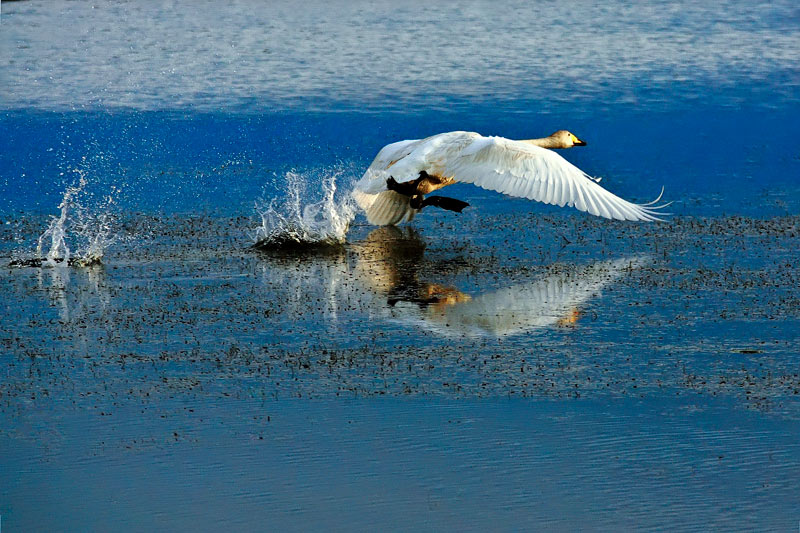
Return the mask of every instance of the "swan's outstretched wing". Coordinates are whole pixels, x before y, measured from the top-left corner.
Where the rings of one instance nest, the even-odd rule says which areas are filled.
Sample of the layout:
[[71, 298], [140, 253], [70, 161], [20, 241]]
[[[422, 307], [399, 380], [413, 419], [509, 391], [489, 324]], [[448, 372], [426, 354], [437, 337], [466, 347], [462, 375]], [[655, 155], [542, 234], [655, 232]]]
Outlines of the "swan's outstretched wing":
[[[420, 171], [433, 169], [432, 160], [441, 161], [456, 154], [474, 138], [481, 138], [478, 134], [466, 132], [450, 132], [418, 140], [407, 140], [390, 144], [381, 149], [363, 176], [357, 183], [352, 194], [357, 203], [365, 212], [369, 223], [377, 225], [393, 225], [412, 220], [418, 211], [409, 205], [409, 197], [387, 190], [386, 181], [391, 175], [400, 183], [417, 179]], [[435, 169], [442, 168], [440, 163]]]
[[573, 206], [582, 211], [609, 219], [643, 221], [660, 220], [658, 208], [631, 203], [605, 190], [582, 171], [554, 152], [522, 141], [514, 141], [499, 137], [478, 137], [456, 153], [450, 153], [446, 159], [435, 161], [443, 163], [442, 174], [459, 182], [471, 183], [483, 188], [518, 197], [522, 197], [558, 206]]
[[[351, 195], [365, 212], [370, 223], [376, 225], [394, 225], [412, 220], [418, 211], [410, 207], [408, 197], [386, 189], [386, 181], [390, 174], [387, 169], [408, 157], [424, 140], [406, 140], [390, 144], [381, 149], [363, 176], [356, 185]], [[410, 173], [403, 173], [404, 181], [412, 179]]]
[[387, 169], [413, 152], [420, 144], [424, 143], [427, 139], [419, 140], [405, 140], [389, 144], [383, 147], [376, 156], [369, 168], [375, 170], [383, 170]]

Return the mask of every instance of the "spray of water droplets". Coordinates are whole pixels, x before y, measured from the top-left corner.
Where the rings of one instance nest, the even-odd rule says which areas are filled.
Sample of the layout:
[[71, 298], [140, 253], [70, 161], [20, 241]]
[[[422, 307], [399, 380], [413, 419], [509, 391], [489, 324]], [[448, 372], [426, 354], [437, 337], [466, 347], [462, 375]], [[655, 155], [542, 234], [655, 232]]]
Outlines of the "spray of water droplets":
[[307, 246], [334, 245], [343, 244], [350, 225], [356, 213], [355, 206], [349, 194], [338, 192], [337, 181], [343, 181], [345, 170], [326, 171], [320, 180], [318, 172], [307, 172], [303, 173], [291, 171], [285, 173], [277, 196], [257, 203], [256, 209], [261, 219], [261, 225], [256, 229], [255, 238], [256, 246], [262, 248], [298, 247]]
[[111, 193], [92, 203], [91, 208], [87, 206], [90, 195], [86, 190], [89, 183], [86, 171], [76, 168], [77, 181], [66, 188], [62, 200], [59, 206], [60, 214], [52, 217], [47, 228], [38, 239], [35, 259], [20, 263], [39, 263], [43, 266], [71, 265], [82, 266], [100, 263], [107, 249], [114, 241], [112, 209], [114, 204], [114, 197], [118, 189], [112, 188]]

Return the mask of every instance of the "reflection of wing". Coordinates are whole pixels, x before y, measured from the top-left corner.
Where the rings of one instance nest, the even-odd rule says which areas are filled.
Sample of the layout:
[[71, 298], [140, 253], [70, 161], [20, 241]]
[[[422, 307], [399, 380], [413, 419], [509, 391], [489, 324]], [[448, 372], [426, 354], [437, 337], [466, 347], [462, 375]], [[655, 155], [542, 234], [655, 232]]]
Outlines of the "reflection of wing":
[[619, 260], [596, 263], [588, 267], [568, 272], [550, 274], [537, 282], [505, 288], [497, 291], [476, 296], [471, 299], [448, 306], [430, 306], [421, 310], [416, 306], [404, 305], [397, 318], [410, 319], [423, 327], [445, 335], [500, 336], [518, 334], [541, 328], [556, 326], [561, 321], [572, 318], [575, 309], [583, 305], [600, 291], [603, 287], [617, 278], [626, 270], [638, 267], [647, 262], [641, 258], [628, 258]]

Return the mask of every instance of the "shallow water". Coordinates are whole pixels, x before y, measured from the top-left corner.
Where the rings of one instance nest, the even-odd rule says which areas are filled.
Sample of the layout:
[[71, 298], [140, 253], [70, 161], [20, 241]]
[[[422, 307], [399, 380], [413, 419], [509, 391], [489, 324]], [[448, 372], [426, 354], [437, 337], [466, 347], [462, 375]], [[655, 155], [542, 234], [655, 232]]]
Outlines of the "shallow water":
[[[505, 11], [482, 1], [453, 10], [423, 4], [265, 5], [235, 2], [222, 5], [3, 2], [2, 9], [0, 75], [8, 88], [0, 96], [0, 516], [8, 530], [277, 529], [662, 529], [787, 530], [796, 527], [800, 505], [800, 271], [800, 157], [793, 139], [800, 137], [797, 7], [788, 2], [756, 7], [739, 1], [716, 5], [510, 5]], [[623, 198], [651, 201], [663, 187], [674, 214], [663, 224], [610, 222], [462, 185], [447, 190], [472, 204], [462, 215], [428, 209], [407, 228], [374, 228], [353, 211], [347, 193], [381, 145], [458, 128], [522, 139], [567, 127], [590, 144], [562, 154]]]

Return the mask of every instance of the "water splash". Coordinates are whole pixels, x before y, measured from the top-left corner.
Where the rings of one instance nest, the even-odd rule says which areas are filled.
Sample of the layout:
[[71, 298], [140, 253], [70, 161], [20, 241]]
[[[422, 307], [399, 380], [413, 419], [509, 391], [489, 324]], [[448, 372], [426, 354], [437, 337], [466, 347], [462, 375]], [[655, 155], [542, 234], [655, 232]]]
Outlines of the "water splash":
[[[59, 207], [61, 211], [59, 217], [52, 217], [49, 226], [38, 240], [36, 253], [37, 258], [41, 258], [43, 265], [54, 266], [59, 263], [68, 264], [70, 259], [70, 250], [66, 240], [67, 225], [70, 213], [78, 196], [87, 184], [86, 174], [78, 169], [79, 178], [77, 184], [67, 187]], [[49, 241], [50, 248], [44, 256], [44, 245]]]
[[[341, 169], [325, 172], [318, 191], [311, 191], [320, 181], [318, 172], [301, 173], [293, 171], [286, 172], [283, 178], [283, 183], [278, 192], [285, 194], [272, 198], [269, 202], [263, 201], [255, 206], [261, 218], [261, 226], [256, 229], [255, 246], [264, 249], [272, 249], [292, 247], [339, 245], [344, 243], [350, 224], [355, 216], [355, 206], [349, 194], [337, 195], [337, 180], [341, 180], [346, 172]], [[321, 195], [323, 199], [315, 201]]]
[[100, 263], [104, 257], [106, 249], [116, 241], [116, 235], [112, 232], [112, 228], [114, 217], [111, 216], [110, 210], [113, 203], [113, 195], [106, 198], [105, 210], [90, 218], [82, 220], [78, 227], [78, 234], [84, 238], [86, 242], [85, 246], [79, 251], [78, 255], [74, 260], [74, 264], [81, 266], [86, 266]]
[[[59, 207], [60, 212], [59, 216], [52, 216], [47, 228], [37, 240], [36, 255], [33, 259], [16, 261], [19, 265], [52, 267], [61, 265], [86, 266], [100, 263], [107, 248], [116, 240], [112, 231], [113, 219], [111, 214], [115, 195], [120, 191], [112, 186], [111, 193], [103, 197], [99, 204], [90, 210], [87, 206], [87, 199], [90, 195], [86, 190], [89, 183], [86, 170], [75, 169], [79, 179], [72, 185], [67, 187]], [[73, 242], [74, 252], [70, 247], [68, 240]]]

